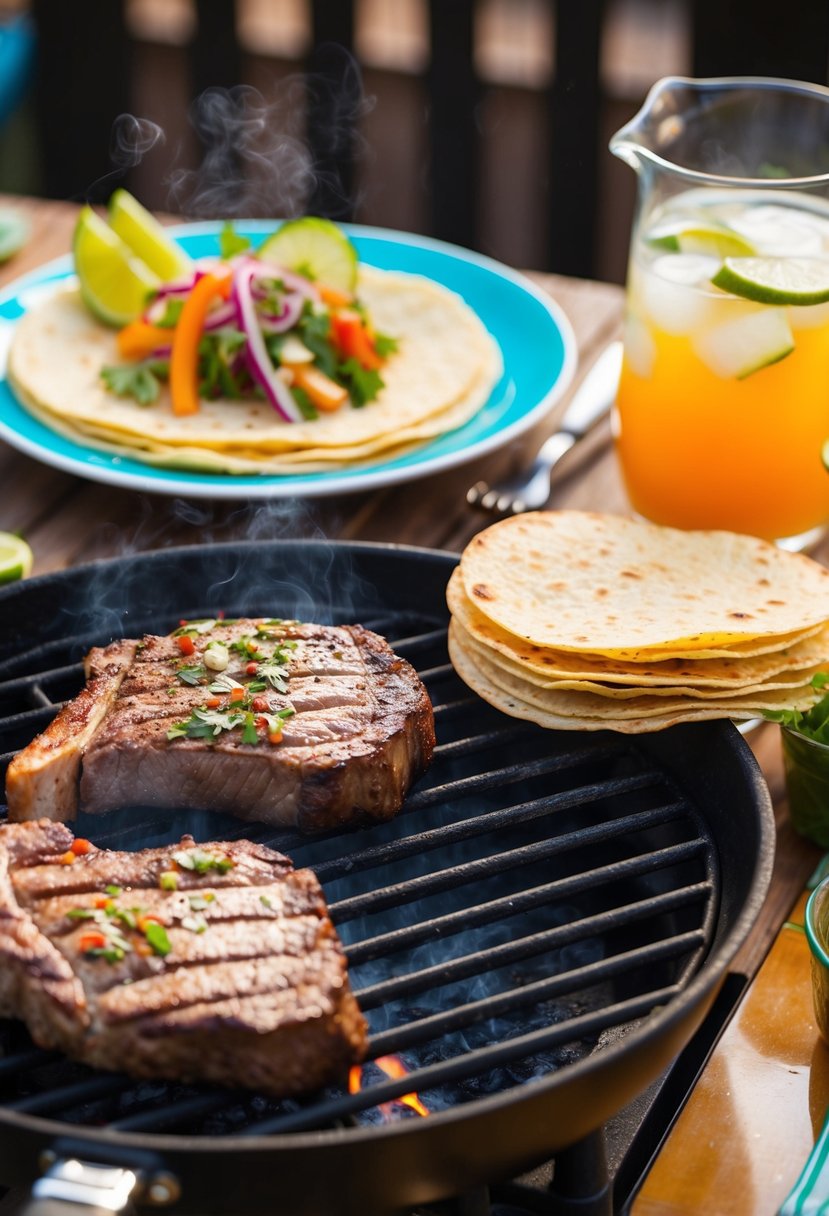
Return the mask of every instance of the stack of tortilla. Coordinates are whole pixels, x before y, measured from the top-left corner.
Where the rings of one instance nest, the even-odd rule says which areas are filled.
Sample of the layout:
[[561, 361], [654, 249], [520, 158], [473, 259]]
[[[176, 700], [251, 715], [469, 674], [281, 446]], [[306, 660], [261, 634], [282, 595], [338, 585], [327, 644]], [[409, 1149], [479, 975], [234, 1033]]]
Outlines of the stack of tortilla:
[[757, 538], [720, 531], [684, 532], [618, 516], [574, 511], [529, 513], [500, 521], [475, 537], [465, 550], [448, 586], [450, 657], [460, 677], [485, 700], [505, 713], [555, 729], [653, 731], [678, 723], [713, 718], [752, 719], [769, 710], [809, 707], [823, 695], [811, 683], [817, 673], [829, 670], [829, 570], [805, 555], [788, 552]]
[[359, 409], [348, 407], [297, 424], [283, 421], [264, 399], [202, 401], [198, 414], [182, 417], [173, 414], [166, 385], [157, 401], [147, 406], [108, 391], [100, 377], [102, 367], [120, 363], [114, 331], [97, 323], [84, 306], [77, 289], [63, 290], [32, 307], [16, 326], [9, 354], [8, 380], [23, 405], [49, 427], [78, 442], [158, 466], [224, 473], [306, 474], [397, 456], [467, 422], [487, 401], [502, 372], [501, 351], [481, 321], [460, 296], [424, 277], [361, 266], [357, 293], [377, 331], [397, 339], [398, 347], [381, 369], [384, 385], [376, 399]]

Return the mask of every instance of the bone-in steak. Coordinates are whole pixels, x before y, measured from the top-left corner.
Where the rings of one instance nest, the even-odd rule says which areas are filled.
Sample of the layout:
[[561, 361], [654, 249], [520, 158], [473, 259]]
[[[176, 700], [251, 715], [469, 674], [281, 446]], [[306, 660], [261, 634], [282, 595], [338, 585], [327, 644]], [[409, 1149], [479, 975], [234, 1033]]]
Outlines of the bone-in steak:
[[125, 806], [209, 809], [313, 832], [360, 820], [385, 820], [396, 814], [410, 785], [429, 766], [434, 746], [434, 718], [428, 694], [413, 668], [376, 634], [359, 626], [325, 626], [245, 618], [234, 621], [185, 622], [172, 636], [118, 641], [87, 656], [87, 685], [38, 738], [14, 758], [7, 771], [6, 792], [10, 819], [74, 819], [79, 808], [92, 814]]
[[212, 1081], [282, 1096], [312, 1090], [341, 1077], [366, 1051], [366, 1026], [349, 985], [344, 954], [328, 914], [320, 885], [309, 870], [294, 870], [288, 858], [248, 840], [200, 844], [185, 836], [178, 845], [130, 853], [93, 849], [58, 822], [41, 821], [0, 826], [0, 1015], [24, 1018], [36, 1042], [98, 1067], [123, 1071], [138, 1077]]

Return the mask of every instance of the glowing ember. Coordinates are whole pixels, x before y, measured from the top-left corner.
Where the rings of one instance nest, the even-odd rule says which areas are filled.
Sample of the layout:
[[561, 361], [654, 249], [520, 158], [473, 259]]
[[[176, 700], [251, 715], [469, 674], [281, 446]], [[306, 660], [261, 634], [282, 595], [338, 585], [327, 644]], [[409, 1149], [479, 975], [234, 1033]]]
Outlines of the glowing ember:
[[[374, 1064], [390, 1078], [397, 1079], [407, 1075], [407, 1070], [398, 1056], [386, 1056], [375, 1059]], [[394, 1101], [407, 1106], [420, 1116], [428, 1116], [429, 1112], [420, 1100], [417, 1094], [413, 1092], [402, 1096]], [[350, 1093], [358, 1093], [362, 1088], [362, 1067], [356, 1065], [350, 1069], [348, 1087]], [[394, 1102], [380, 1104], [380, 1109], [387, 1118], [391, 1120], [391, 1112]]]

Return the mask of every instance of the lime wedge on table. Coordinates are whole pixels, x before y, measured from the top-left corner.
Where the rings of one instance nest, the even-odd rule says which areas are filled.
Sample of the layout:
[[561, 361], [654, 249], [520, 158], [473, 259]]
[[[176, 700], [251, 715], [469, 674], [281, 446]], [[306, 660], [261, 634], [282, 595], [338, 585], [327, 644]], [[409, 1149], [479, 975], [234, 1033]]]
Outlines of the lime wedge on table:
[[18, 580], [27, 576], [31, 571], [33, 563], [33, 553], [27, 542], [17, 535], [5, 532], [0, 532], [0, 585]]
[[30, 225], [24, 217], [11, 210], [1, 209], [0, 214], [0, 262], [5, 261], [21, 249], [28, 239], [30, 234]]
[[126, 190], [118, 189], [111, 196], [108, 207], [108, 221], [111, 228], [153, 272], [165, 281], [175, 280], [192, 269], [192, 260], [178, 244], [173, 240], [154, 216]]
[[755, 248], [746, 238], [728, 227], [707, 222], [685, 219], [676, 219], [655, 225], [647, 234], [647, 241], [651, 246], [669, 251], [717, 256], [721, 258], [731, 256], [740, 257], [755, 254]]
[[306, 276], [325, 285], [350, 293], [355, 289], [357, 274], [357, 253], [352, 243], [341, 229], [331, 221], [317, 217], [304, 217], [286, 222], [275, 233], [264, 241], [257, 251], [258, 256]]
[[130, 248], [89, 206], [82, 209], [76, 225], [73, 241], [74, 261], [84, 302], [99, 320], [113, 326], [122, 326], [139, 316], [144, 309], [148, 295], [159, 283], [159, 279], [142, 260], [136, 257]]
[[829, 259], [808, 257], [792, 258], [758, 257], [726, 257], [721, 268], [712, 278], [712, 282], [718, 287], [733, 294], [761, 303], [788, 305], [809, 305], [829, 301]]

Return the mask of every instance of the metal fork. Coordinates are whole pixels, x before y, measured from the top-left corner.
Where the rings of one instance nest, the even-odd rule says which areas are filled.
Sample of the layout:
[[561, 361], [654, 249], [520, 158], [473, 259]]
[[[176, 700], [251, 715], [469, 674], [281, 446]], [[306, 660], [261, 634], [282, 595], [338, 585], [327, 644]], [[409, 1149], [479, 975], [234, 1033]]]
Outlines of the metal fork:
[[528, 468], [491, 486], [481, 480], [467, 490], [466, 499], [468, 504], [493, 513], [516, 514], [542, 507], [550, 497], [552, 474], [562, 457], [608, 413], [615, 399], [621, 366], [622, 341], [614, 341], [604, 349], [588, 372], [565, 412], [557, 430], [549, 436]]

